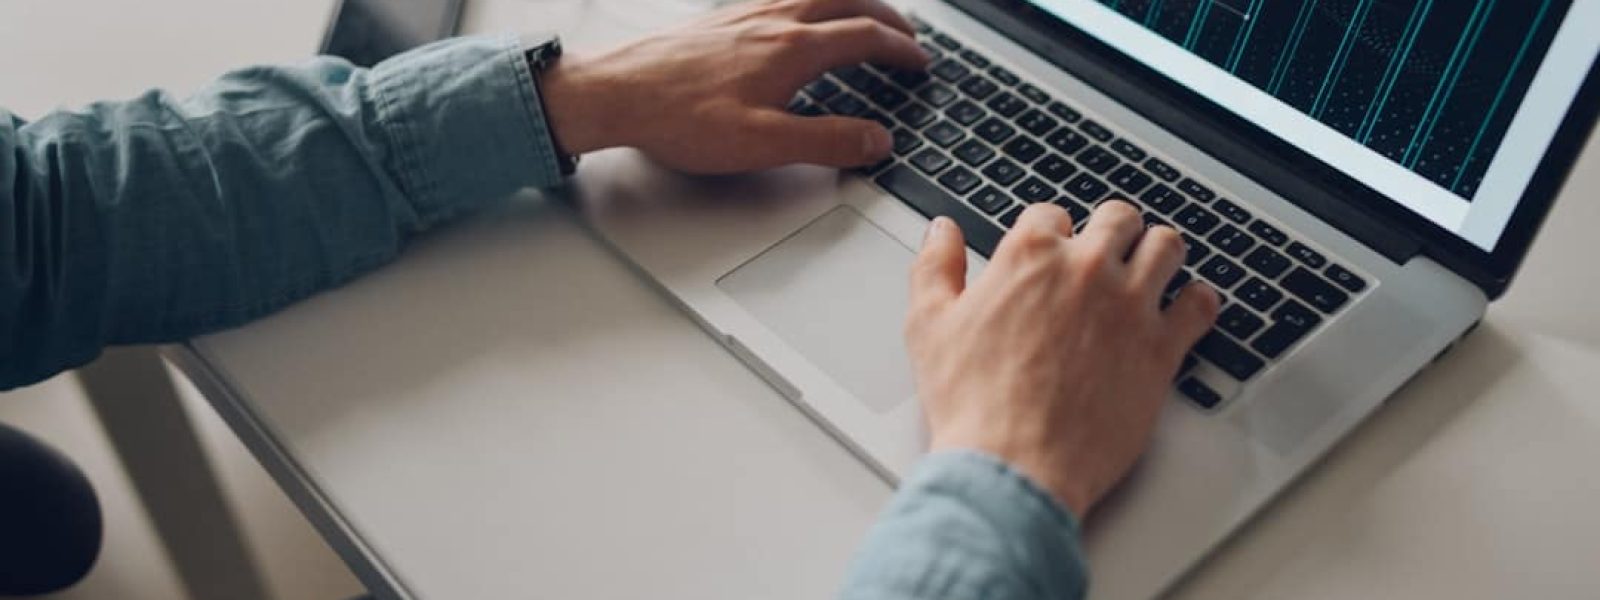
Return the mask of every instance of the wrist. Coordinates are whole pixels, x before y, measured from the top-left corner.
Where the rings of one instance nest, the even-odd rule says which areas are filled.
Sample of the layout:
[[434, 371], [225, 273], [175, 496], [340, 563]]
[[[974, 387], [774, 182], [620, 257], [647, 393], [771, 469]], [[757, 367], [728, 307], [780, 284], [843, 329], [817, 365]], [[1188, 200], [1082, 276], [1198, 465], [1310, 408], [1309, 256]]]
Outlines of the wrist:
[[974, 451], [991, 456], [1015, 470], [1048, 494], [1078, 519], [1084, 518], [1095, 502], [1089, 485], [1073, 475], [1073, 469], [1056, 458], [1057, 454], [1034, 444], [1020, 443], [1016, 437], [983, 435], [979, 431], [969, 435], [956, 431], [934, 432], [930, 444], [930, 451], [961, 450]]
[[616, 97], [608, 81], [588, 67], [587, 63], [577, 57], [564, 57], [537, 75], [546, 113], [546, 121], [558, 146], [557, 151], [569, 155], [579, 155], [621, 145], [614, 126], [618, 115], [610, 109], [611, 99]]

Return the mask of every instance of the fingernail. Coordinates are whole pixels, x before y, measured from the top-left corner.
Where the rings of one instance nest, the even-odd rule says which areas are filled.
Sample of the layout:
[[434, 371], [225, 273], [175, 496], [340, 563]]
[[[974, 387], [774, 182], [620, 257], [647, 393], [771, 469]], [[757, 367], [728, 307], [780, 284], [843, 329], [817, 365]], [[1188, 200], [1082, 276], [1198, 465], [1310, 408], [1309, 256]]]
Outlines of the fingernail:
[[948, 225], [949, 219], [942, 216], [940, 217], [936, 217], [925, 231], [924, 242], [925, 242]]
[[875, 158], [886, 154], [889, 150], [890, 141], [888, 132], [883, 129], [870, 129], [864, 133], [863, 142], [863, 148], [865, 155]]

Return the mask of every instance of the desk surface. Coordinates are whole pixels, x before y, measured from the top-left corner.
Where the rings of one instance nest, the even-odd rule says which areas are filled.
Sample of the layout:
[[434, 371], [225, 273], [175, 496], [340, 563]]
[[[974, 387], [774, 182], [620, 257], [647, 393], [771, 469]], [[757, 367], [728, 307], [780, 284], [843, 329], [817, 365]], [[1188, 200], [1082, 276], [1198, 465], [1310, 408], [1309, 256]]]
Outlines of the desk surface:
[[[567, 211], [525, 197], [497, 212], [422, 239], [394, 266], [248, 327], [195, 341], [189, 358], [227, 388], [218, 404], [271, 468], [292, 478], [291, 492], [315, 502], [311, 514], [418, 598], [826, 598], [834, 591], [856, 543], [890, 490], [584, 232]], [[1594, 142], [1510, 296], [1493, 307], [1485, 326], [1401, 392], [1394, 401], [1178, 589], [1182, 598], [1383, 597], [1591, 597], [1600, 581], [1600, 482], [1591, 463], [1600, 453], [1600, 397], [1593, 390], [1600, 365], [1600, 324], [1587, 300], [1600, 295], [1589, 223], [1600, 222], [1600, 206], [1589, 197], [1600, 185], [1600, 151]], [[617, 18], [616, 2], [500, 2], [468, 13], [473, 27], [523, 18], [522, 13], [565, 5], [576, 27]]]

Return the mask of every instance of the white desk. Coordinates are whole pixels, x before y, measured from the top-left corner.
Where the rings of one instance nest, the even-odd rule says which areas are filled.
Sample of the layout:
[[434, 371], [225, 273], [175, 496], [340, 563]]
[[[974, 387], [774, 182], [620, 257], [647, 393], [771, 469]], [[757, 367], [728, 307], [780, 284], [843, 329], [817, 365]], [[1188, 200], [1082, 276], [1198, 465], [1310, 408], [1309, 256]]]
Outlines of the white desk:
[[[827, 598], [834, 591], [855, 544], [890, 491], [887, 487], [592, 240], [564, 210], [526, 198], [501, 211], [422, 239], [397, 265], [243, 329], [201, 339], [173, 351], [235, 428], [365, 576], [425, 598]], [[1590, 224], [1599, 222], [1600, 152], [1593, 147], [1513, 292], [1457, 351], [1419, 378], [1307, 479], [1178, 589], [1186, 598], [1381, 597], [1592, 597], [1600, 588], [1600, 482], [1592, 463], [1600, 453], [1600, 323], [1590, 306], [1600, 291]], [[507, 11], [535, 10], [542, 2], [504, 5]]]

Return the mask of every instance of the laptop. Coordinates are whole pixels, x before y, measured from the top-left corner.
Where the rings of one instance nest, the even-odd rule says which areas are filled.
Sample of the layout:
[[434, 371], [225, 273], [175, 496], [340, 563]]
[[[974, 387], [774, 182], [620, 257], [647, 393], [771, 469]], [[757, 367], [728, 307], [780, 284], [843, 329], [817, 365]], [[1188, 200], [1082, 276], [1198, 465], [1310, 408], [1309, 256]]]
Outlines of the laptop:
[[689, 177], [670, 172], [627, 150], [587, 158], [573, 192], [594, 230], [743, 362], [891, 482], [908, 473], [925, 447], [924, 429], [901, 336], [909, 268], [931, 216], [949, 215], [967, 234], [973, 278], [1024, 205], [1053, 201], [1082, 222], [1097, 203], [1119, 196], [1139, 205], [1147, 223], [1175, 225], [1189, 245], [1186, 265], [1172, 287], [1199, 278], [1221, 291], [1226, 308], [1175, 382], [1153, 446], [1135, 473], [1086, 521], [1084, 538], [1095, 599], [1147, 598], [1161, 593], [1474, 326], [1508, 286], [1600, 111], [1595, 64], [1600, 47], [1600, 0], [1459, 1], [1411, 0], [914, 0], [907, 6], [935, 63], [924, 73], [862, 65], [840, 69], [807, 86], [788, 108], [803, 115], [848, 114], [881, 121], [894, 132], [894, 156], [850, 173], [804, 165], [739, 177]]

